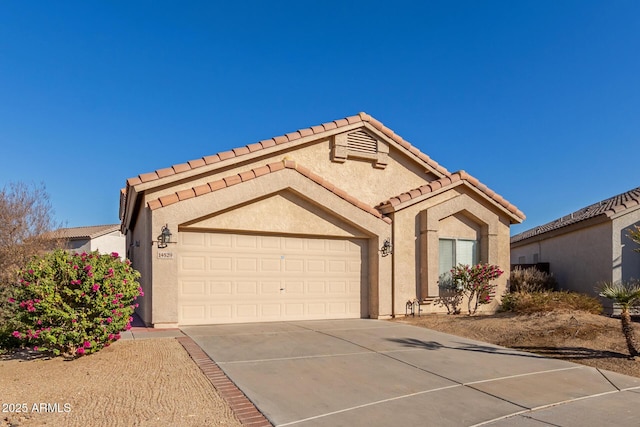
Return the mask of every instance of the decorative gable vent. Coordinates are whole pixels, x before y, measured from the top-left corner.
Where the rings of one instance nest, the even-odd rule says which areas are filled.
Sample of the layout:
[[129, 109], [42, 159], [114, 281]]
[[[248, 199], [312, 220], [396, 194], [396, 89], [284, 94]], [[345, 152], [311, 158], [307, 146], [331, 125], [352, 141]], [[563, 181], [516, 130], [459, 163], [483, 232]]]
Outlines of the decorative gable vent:
[[360, 153], [377, 154], [377, 147], [378, 143], [377, 140], [367, 133], [361, 130], [347, 134], [347, 147], [349, 151]]
[[389, 147], [386, 143], [379, 140], [374, 136], [364, 130], [360, 129], [347, 133], [338, 134], [334, 136], [331, 158], [333, 162], [343, 163], [348, 159], [356, 159], [368, 161], [373, 161], [376, 168], [383, 169], [387, 166], [388, 160]]

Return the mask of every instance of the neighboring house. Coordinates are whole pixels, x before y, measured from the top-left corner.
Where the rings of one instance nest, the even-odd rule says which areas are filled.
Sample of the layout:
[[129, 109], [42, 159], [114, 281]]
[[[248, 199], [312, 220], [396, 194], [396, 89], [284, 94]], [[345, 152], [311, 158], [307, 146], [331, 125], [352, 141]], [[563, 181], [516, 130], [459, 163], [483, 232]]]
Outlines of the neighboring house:
[[[626, 280], [633, 278], [640, 278], [640, 254], [633, 251], [639, 246], [629, 238], [627, 230], [640, 223], [640, 187], [591, 205], [544, 225], [536, 227], [511, 237], [511, 264], [522, 264], [544, 262], [549, 264], [549, 269], [554, 275], [562, 289], [597, 295], [595, 288], [598, 282]], [[608, 311], [611, 309], [611, 302], [603, 300]]]
[[120, 231], [120, 224], [112, 224], [108, 225], [102, 225], [57, 229], [56, 236], [65, 240], [65, 249], [77, 253], [96, 251], [103, 253], [111, 253], [115, 252], [124, 257], [125, 255], [125, 237]]
[[[451, 173], [369, 115], [361, 114], [297, 131], [131, 178], [121, 193], [120, 216], [127, 240], [128, 256], [142, 275], [141, 281], [145, 294], [138, 312], [146, 323], [158, 326], [337, 318], [382, 318], [405, 313], [407, 300], [438, 296], [438, 276], [458, 262], [488, 262], [509, 269], [509, 224], [522, 222], [524, 215], [515, 207], [464, 171]], [[172, 234], [170, 243], [161, 243], [163, 230]], [[506, 286], [507, 276], [498, 281], [501, 290]], [[425, 306], [425, 311], [442, 310], [438, 307]]]

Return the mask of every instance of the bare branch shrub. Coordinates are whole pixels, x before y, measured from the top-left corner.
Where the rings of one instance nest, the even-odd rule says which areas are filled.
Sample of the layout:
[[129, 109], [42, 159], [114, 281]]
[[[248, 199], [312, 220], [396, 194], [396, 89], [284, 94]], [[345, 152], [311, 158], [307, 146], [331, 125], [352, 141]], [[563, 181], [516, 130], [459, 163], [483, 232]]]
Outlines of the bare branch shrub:
[[16, 285], [18, 270], [24, 266], [33, 256], [62, 245], [62, 241], [54, 230], [62, 226], [55, 222], [49, 196], [43, 184], [37, 185], [29, 185], [19, 182], [7, 184], [0, 192], [0, 324], [4, 324], [14, 313], [7, 301], [12, 297], [13, 289]]
[[532, 267], [524, 269], [517, 267], [510, 273], [510, 292], [515, 292], [528, 293], [548, 291], [556, 288], [557, 283], [553, 275], [536, 269]]

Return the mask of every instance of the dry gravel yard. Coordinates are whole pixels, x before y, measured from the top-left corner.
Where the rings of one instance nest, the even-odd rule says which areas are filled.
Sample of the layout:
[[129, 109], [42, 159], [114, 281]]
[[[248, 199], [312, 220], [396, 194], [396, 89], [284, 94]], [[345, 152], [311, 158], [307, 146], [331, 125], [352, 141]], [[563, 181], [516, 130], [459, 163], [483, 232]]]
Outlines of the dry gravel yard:
[[[118, 342], [95, 354], [67, 362], [61, 358], [28, 360], [3, 358], [0, 362], [0, 401], [3, 411], [0, 417], [0, 426], [208, 426], [237, 426], [241, 425], [226, 404], [180, 344], [173, 338], [163, 338]], [[33, 412], [43, 404], [42, 410], [55, 412]], [[26, 408], [27, 412], [15, 412]]]

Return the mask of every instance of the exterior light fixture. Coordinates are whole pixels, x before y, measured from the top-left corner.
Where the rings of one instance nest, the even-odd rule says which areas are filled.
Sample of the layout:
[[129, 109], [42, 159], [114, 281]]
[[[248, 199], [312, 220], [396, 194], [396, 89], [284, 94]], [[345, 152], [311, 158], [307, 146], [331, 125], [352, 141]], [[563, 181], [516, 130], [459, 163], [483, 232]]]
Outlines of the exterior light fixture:
[[161, 228], [161, 233], [157, 238], [158, 244], [158, 248], [166, 248], [171, 241], [171, 238], [172, 234], [168, 228], [168, 225], [164, 224], [166, 225]]
[[382, 247], [381, 247], [380, 251], [383, 257], [393, 253], [393, 246], [390, 240], [390, 238], [386, 238], [384, 242]]

